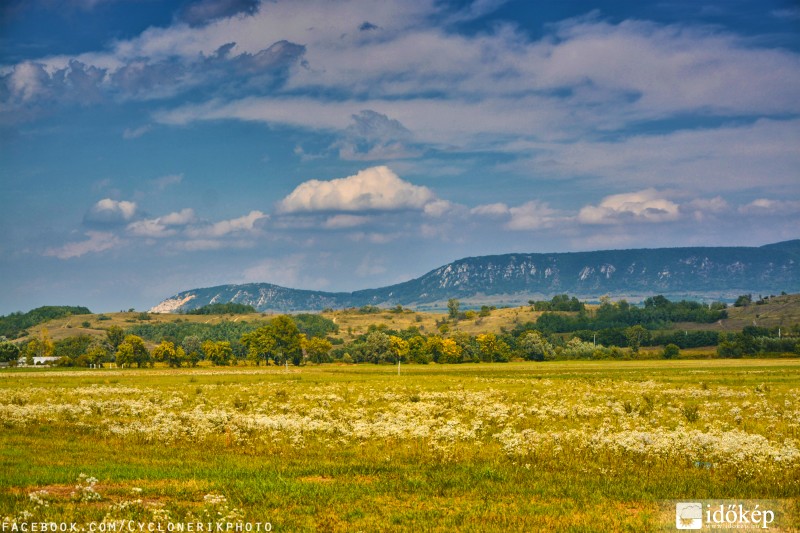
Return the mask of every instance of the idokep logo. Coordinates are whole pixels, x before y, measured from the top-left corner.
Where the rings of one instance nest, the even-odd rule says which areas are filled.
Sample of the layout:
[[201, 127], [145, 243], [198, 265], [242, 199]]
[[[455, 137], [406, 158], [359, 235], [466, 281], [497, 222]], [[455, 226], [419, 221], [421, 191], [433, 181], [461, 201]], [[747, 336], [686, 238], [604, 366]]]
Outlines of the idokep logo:
[[[712, 502], [679, 502], [675, 504], [675, 525], [678, 530], [719, 529], [767, 529], [774, 525], [776, 518], [774, 502], [754, 501], [730, 503], [716, 501]], [[762, 507], [762, 503], [767, 505]]]
[[686, 530], [701, 529], [703, 525], [703, 505], [699, 502], [682, 502], [676, 504], [676, 525], [677, 529]]

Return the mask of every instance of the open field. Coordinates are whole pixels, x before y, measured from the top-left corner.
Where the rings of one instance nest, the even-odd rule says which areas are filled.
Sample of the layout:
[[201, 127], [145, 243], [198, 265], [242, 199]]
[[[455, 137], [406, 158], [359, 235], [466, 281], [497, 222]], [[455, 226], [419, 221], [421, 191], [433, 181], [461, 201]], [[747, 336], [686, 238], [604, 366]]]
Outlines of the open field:
[[74, 371], [0, 371], [0, 520], [11, 522], [68, 521], [82, 524], [127, 519], [158, 524], [189, 522], [269, 522], [276, 531], [511, 530], [642, 531], [674, 529], [674, 507], [668, 502], [720, 499], [772, 500], [781, 508], [784, 531], [800, 520], [800, 361], [794, 360], [575, 362], [403, 366], [398, 377], [396, 367], [323, 365], [284, 371], [275, 367]]

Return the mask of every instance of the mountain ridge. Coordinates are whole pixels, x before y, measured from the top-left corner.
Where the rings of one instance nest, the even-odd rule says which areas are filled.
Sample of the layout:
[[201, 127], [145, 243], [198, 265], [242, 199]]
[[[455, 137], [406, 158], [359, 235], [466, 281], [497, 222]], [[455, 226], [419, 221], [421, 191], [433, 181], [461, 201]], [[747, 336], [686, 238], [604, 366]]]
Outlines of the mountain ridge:
[[417, 278], [385, 287], [347, 292], [331, 292], [289, 288], [267, 283], [226, 285], [183, 291], [153, 307], [152, 312], [181, 312], [213, 303], [233, 302], [251, 305], [260, 311], [294, 312], [373, 305], [399, 305], [418, 308], [438, 308], [449, 298], [458, 298], [470, 306], [484, 303], [521, 304], [533, 298], [548, 298], [556, 294], [568, 293], [583, 299], [596, 299], [603, 295], [637, 298], [660, 294], [667, 296], [730, 300], [743, 293], [800, 292], [800, 238], [756, 247], [699, 247], [653, 248], [543, 253], [513, 253], [462, 258], [437, 268]]

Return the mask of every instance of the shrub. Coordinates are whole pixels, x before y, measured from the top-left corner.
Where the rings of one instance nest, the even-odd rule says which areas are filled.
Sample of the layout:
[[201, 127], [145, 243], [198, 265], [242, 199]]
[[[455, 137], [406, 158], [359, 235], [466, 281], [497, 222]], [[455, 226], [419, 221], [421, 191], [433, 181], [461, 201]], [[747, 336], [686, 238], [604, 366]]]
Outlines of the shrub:
[[677, 345], [673, 344], [667, 344], [664, 348], [662, 355], [664, 359], [670, 359], [677, 358], [680, 353], [680, 349]]

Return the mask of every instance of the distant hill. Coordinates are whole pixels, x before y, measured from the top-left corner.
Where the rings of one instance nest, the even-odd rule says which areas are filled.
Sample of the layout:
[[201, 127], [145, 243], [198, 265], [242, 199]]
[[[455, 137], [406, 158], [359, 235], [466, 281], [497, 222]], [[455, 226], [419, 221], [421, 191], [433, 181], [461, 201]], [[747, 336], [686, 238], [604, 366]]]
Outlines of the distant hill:
[[186, 311], [210, 304], [230, 302], [254, 306], [259, 311], [293, 312], [372, 305], [429, 308], [442, 307], [448, 298], [458, 298], [465, 305], [512, 305], [565, 293], [589, 300], [605, 295], [636, 300], [659, 293], [670, 298], [730, 300], [743, 293], [764, 294], [800, 291], [800, 239], [757, 247], [701, 247], [613, 250], [567, 253], [523, 253], [465, 258], [440, 267], [416, 279], [383, 288], [338, 293], [292, 289], [266, 283], [221, 286], [184, 291], [156, 305], [151, 312], [175, 312]]

